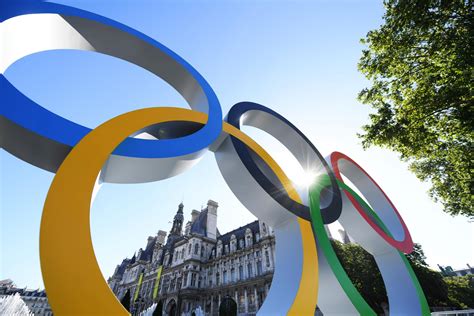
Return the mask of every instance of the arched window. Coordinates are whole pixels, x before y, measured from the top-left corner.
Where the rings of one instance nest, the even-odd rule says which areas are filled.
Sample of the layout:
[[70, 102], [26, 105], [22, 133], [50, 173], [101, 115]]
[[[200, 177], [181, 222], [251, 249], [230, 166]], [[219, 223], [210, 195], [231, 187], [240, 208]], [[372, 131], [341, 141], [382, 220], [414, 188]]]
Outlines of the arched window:
[[191, 273], [191, 286], [194, 287], [196, 286], [196, 275], [195, 273]]
[[248, 227], [245, 232], [246, 247], [249, 247], [253, 244], [252, 235], [253, 237], [252, 232]]
[[188, 254], [191, 254], [192, 244], [189, 244], [188, 249]]
[[249, 263], [247, 266], [248, 272], [248, 276], [249, 278], [253, 277], [252, 265]]
[[236, 281], [235, 276], [235, 270], [233, 267], [231, 270], [231, 280], [229, 281], [234, 282]]
[[196, 243], [194, 247], [194, 254], [197, 255], [199, 251], [199, 245]]
[[204, 256], [205, 254], [205, 250], [204, 246], [201, 246], [201, 256]]
[[239, 280], [243, 280], [244, 279], [243, 266], [239, 266]]
[[262, 273], [262, 262], [259, 260], [257, 263], [257, 275], [261, 275]]

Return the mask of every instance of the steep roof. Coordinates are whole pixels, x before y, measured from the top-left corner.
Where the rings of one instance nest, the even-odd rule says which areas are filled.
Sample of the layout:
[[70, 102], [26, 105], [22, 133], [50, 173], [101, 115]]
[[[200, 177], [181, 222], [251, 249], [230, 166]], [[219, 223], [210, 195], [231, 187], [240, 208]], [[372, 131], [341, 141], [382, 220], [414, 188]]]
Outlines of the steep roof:
[[228, 244], [230, 243], [230, 239], [232, 235], [236, 236], [237, 240], [245, 238], [245, 231], [246, 231], [248, 227], [252, 232], [253, 238], [253, 242], [256, 243], [255, 234], [260, 232], [259, 224], [258, 220], [255, 221], [250, 223], [244, 226], [238, 228], [225, 234], [218, 237], [217, 241], [221, 240], [223, 244], [223, 245]]
[[[217, 238], [217, 242], [221, 241], [223, 246], [223, 252], [224, 254], [225, 245], [229, 245], [230, 244], [231, 236], [235, 235], [237, 241], [236, 246], [238, 250], [242, 248], [238, 240], [245, 239], [245, 233], [247, 229], [250, 229], [252, 233], [252, 239], [253, 243], [256, 243], [256, 233], [260, 233], [260, 229], [259, 222], [258, 220], [255, 221], [250, 223], [244, 226], [238, 228], [218, 237]], [[213, 258], [212, 251], [211, 252], [210, 258]], [[216, 246], [212, 248], [212, 250], [216, 250]]]
[[207, 220], [208, 210], [207, 208], [203, 210], [202, 210], [198, 217], [194, 221], [191, 226], [190, 233], [198, 234], [199, 235], [206, 236], [207, 234]]
[[149, 238], [146, 248], [141, 252], [139, 257], [138, 260], [149, 261], [151, 261], [153, 254], [154, 247], [157, 237], [151, 237], [153, 238]]

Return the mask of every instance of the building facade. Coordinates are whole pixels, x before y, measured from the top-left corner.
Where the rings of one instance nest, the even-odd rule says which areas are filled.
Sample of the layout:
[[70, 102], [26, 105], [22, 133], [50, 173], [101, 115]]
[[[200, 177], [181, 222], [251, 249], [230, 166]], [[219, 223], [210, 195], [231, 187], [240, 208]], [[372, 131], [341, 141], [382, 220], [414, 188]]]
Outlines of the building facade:
[[46, 294], [44, 290], [32, 290], [24, 288], [20, 288], [16, 287], [12, 280], [8, 279], [0, 281], [0, 297], [9, 296], [19, 294], [21, 298], [28, 307], [31, 312], [36, 316], [52, 316], [53, 314], [47, 298]]
[[438, 265], [439, 268], [441, 272], [444, 276], [463, 276], [470, 275], [474, 274], [474, 267], [472, 267], [468, 264], [467, 263], [467, 268], [454, 270], [451, 266], [445, 266]]
[[130, 308], [134, 315], [155, 303], [163, 315], [190, 315], [199, 307], [207, 315], [217, 315], [222, 304], [236, 305], [238, 315], [255, 315], [262, 304], [270, 288], [274, 269], [275, 236], [272, 229], [259, 220], [222, 235], [217, 228], [217, 203], [210, 199], [206, 208], [200, 211], [192, 210], [191, 219], [184, 226], [184, 205], [180, 203], [170, 233], [159, 231], [156, 236], [149, 236], [145, 249], [141, 249], [130, 259], [125, 259], [116, 268], [114, 273], [108, 280], [109, 285], [117, 297], [122, 300], [126, 297], [130, 297]]

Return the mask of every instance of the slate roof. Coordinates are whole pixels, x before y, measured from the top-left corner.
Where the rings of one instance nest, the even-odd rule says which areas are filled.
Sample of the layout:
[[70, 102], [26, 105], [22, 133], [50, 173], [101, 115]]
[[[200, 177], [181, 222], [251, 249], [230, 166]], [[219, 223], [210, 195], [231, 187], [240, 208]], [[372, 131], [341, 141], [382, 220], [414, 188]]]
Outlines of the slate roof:
[[138, 260], [149, 261], [151, 261], [153, 254], [154, 247], [157, 237], [151, 237], [153, 238], [149, 238], [146, 248], [141, 252], [139, 257]]
[[190, 233], [198, 234], [199, 235], [206, 236], [207, 232], [207, 220], [208, 210], [207, 208], [203, 210], [202, 210], [199, 215], [192, 224], [191, 226]]
[[240, 227], [221, 236], [217, 238], [217, 241], [221, 240], [223, 245], [229, 244], [230, 243], [230, 239], [232, 235], [235, 235], [237, 240], [246, 238], [245, 237], [245, 232], [248, 227], [252, 231], [253, 239], [253, 244], [254, 242], [255, 244], [256, 240], [255, 234], [260, 232], [260, 230], [258, 220], [255, 221], [250, 223], [244, 226]]
[[[221, 241], [225, 250], [225, 245], [230, 245], [230, 240], [232, 235], [235, 235], [237, 242], [237, 250], [242, 249], [239, 240], [245, 239], [245, 230], [250, 229], [252, 233], [253, 243], [256, 243], [256, 233], [260, 233], [260, 228], [258, 220], [257, 220], [248, 224], [221, 235], [218, 229], [216, 229], [217, 238], [216, 243]], [[140, 249], [138, 256], [136, 254], [130, 259], [124, 259], [117, 270], [117, 275], [122, 276], [127, 266], [133, 264], [137, 261], [145, 261], [150, 262], [152, 259], [157, 237], [149, 237], [146, 249]], [[190, 229], [190, 233], [202, 236], [207, 236], [207, 231], [208, 207], [202, 209], [200, 213], [192, 223]], [[161, 258], [158, 259], [161, 265], [163, 262], [165, 254], [167, 251], [170, 256], [170, 260], [173, 260], [175, 244], [189, 237], [182, 235], [173, 235], [169, 234], [166, 243], [162, 248]], [[180, 216], [183, 216], [183, 206], [181, 203], [178, 211], [175, 216], [182, 220]], [[216, 245], [213, 249], [211, 250], [216, 250]], [[213, 258], [211, 254], [210, 259]]]
[[117, 270], [117, 271], [116, 275], [121, 277], [125, 271], [127, 266], [130, 264], [131, 260], [132, 259], [125, 258], [119, 266]]
[[[254, 245], [257, 241], [256, 240], [256, 233], [260, 233], [260, 228], [258, 220], [250, 223], [244, 226], [240, 227], [221, 236], [217, 237], [217, 242], [221, 241], [223, 248], [223, 253], [225, 253], [225, 245], [229, 245], [230, 250], [230, 245], [231, 235], [235, 235], [237, 243], [236, 244], [237, 250], [243, 249], [241, 248], [239, 240], [245, 239], [245, 231], [249, 228], [252, 233], [252, 241]], [[210, 259], [213, 258], [212, 254], [212, 250], [216, 250], [216, 247], [213, 247], [211, 251]]]

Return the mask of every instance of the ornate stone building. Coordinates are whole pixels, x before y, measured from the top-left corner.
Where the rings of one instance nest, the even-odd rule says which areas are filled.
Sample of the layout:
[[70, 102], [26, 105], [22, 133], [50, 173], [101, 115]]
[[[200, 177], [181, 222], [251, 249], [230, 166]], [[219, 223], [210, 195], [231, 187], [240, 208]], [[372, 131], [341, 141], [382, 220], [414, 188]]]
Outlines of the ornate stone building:
[[217, 227], [217, 203], [210, 199], [206, 208], [200, 211], [192, 210], [191, 220], [187, 222], [183, 230], [184, 216], [183, 211], [184, 205], [180, 204], [167, 239], [165, 231], [159, 231], [156, 236], [149, 236], [145, 249], [141, 249], [130, 259], [125, 259], [116, 268], [114, 273], [108, 280], [109, 285], [119, 299], [123, 299], [130, 290], [130, 305], [134, 315], [156, 302], [163, 315], [175, 315], [190, 314], [199, 307], [208, 315], [217, 315], [221, 303], [232, 304], [236, 303], [238, 315], [254, 315], [262, 304], [270, 288], [274, 269], [274, 259], [275, 239], [272, 229], [258, 220], [221, 235]]

